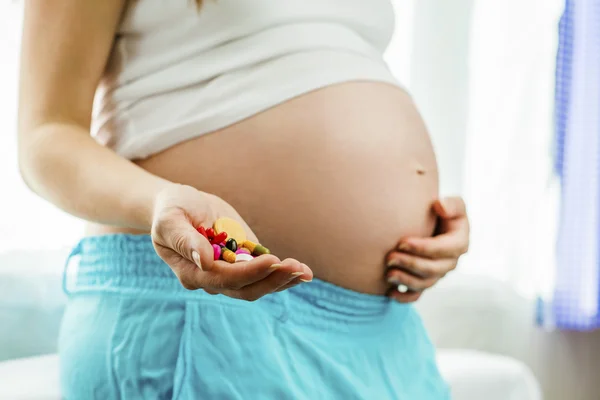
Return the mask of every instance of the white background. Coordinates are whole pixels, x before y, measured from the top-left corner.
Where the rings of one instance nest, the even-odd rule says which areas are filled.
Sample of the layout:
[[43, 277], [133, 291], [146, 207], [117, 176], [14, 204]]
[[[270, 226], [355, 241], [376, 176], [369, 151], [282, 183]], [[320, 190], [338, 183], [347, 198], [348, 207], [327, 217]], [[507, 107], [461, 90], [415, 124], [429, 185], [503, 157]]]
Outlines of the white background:
[[19, 43], [21, 24], [21, 2], [11, 1], [0, 1], [0, 251], [19, 248], [54, 248], [72, 244], [81, 232], [81, 223], [73, 218], [59, 211], [53, 206], [33, 195], [22, 182], [18, 173], [16, 143], [16, 125]]

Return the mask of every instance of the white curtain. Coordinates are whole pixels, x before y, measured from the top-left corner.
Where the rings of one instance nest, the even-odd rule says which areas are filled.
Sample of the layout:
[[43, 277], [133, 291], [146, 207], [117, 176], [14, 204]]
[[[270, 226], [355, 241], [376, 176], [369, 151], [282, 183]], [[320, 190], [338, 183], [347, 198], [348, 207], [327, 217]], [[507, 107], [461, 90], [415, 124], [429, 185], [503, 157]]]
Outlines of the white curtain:
[[558, 38], [558, 22], [565, 3], [561, 0], [512, 0], [496, 1], [480, 1], [475, 8], [471, 38], [470, 88], [469, 92], [470, 106], [468, 120], [467, 162], [465, 172], [465, 192], [473, 219], [473, 250], [466, 260], [467, 267], [512, 283], [524, 294], [548, 296], [552, 290], [555, 265], [555, 244], [558, 215], [559, 186], [553, 170], [554, 126], [554, 79]]
[[[524, 294], [531, 295], [551, 286], [554, 254], [554, 233], [557, 191], [552, 179], [552, 113], [557, 27], [563, 1], [557, 0], [396, 0], [397, 30], [386, 57], [395, 74], [412, 92], [430, 129], [439, 160], [442, 194], [461, 194], [467, 199], [472, 225], [472, 247], [459, 268], [464, 272], [487, 275], [511, 283]], [[61, 247], [72, 244], [81, 232], [81, 223], [35, 197], [25, 187], [18, 176], [15, 145], [15, 134], [18, 46], [20, 33], [20, 7], [18, 2], [0, 2], [0, 47], [3, 57], [0, 67], [0, 177], [3, 193], [0, 197], [0, 249]]]

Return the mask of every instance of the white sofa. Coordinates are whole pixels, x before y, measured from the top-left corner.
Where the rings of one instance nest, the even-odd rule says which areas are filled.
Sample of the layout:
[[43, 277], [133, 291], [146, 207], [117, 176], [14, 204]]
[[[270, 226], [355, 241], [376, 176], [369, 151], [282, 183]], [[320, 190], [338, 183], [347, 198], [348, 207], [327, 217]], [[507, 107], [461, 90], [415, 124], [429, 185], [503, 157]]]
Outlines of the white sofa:
[[[505, 310], [507, 291], [499, 290], [496, 284], [455, 274], [442, 285], [428, 293], [420, 302], [419, 306], [434, 342], [438, 345], [438, 354], [441, 371], [450, 384], [454, 400], [541, 400], [541, 392], [538, 383], [527, 366], [514, 358], [491, 353], [488, 349], [504, 323], [498, 310]], [[34, 254], [16, 252], [0, 255], [0, 355], [0, 399], [60, 399], [58, 384], [58, 359], [56, 355], [56, 339], [65, 299], [61, 291], [62, 266], [67, 255], [66, 251], [39, 252]]]

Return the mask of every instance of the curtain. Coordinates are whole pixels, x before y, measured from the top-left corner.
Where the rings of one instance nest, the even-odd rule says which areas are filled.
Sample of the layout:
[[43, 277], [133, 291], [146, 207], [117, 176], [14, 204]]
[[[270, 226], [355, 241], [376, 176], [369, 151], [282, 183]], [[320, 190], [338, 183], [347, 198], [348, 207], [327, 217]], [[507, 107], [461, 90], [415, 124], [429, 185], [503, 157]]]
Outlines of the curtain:
[[556, 87], [556, 170], [561, 180], [561, 202], [557, 249], [556, 279], [552, 296], [546, 298], [541, 317], [543, 325], [572, 330], [588, 330], [600, 328], [600, 257], [599, 253], [600, 237], [600, 21], [600, 0], [568, 0], [560, 24], [560, 44], [557, 58]]

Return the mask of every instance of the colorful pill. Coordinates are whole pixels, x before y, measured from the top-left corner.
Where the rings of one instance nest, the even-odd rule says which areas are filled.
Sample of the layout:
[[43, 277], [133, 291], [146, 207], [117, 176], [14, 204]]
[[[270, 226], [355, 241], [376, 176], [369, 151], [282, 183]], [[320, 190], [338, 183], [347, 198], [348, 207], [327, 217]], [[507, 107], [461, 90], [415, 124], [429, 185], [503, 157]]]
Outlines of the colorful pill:
[[230, 263], [234, 263], [236, 260], [236, 254], [230, 250], [224, 247], [222, 248], [221, 249], [221, 259]]
[[240, 253], [236, 255], [235, 262], [251, 261], [255, 258], [251, 255], [246, 253]]
[[219, 244], [225, 242], [227, 238], [227, 233], [225, 232], [221, 232], [217, 234], [216, 234], [214, 238], [211, 241], [212, 244]]
[[238, 254], [246, 254], [250, 255], [251, 254], [249, 250], [245, 248], [241, 247], [239, 247], [235, 253]]
[[265, 254], [270, 254], [270, 250], [267, 248], [259, 244], [247, 240], [243, 242], [242, 246], [250, 251], [252, 255], [257, 256]]
[[246, 239], [246, 234], [241, 224], [234, 220], [226, 217], [218, 218], [213, 225], [213, 228], [216, 233], [225, 232], [227, 233], [229, 238], [235, 239], [238, 244], [244, 242]]
[[225, 247], [232, 251], [232, 252], [236, 252], [238, 248], [238, 245], [235, 239], [233, 238], [231, 238], [226, 241]]
[[219, 260], [221, 256], [221, 248], [219, 245], [215, 244], [212, 245], [214, 254], [214, 260]]
[[215, 236], [216, 235], [214, 229], [212, 228], [208, 228], [206, 231], [206, 232], [208, 239], [212, 240]]
[[241, 243], [241, 245], [242, 247], [247, 249], [252, 253], [255, 248], [257, 245], [257, 244], [248, 240], [247, 240]]
[[197, 229], [198, 232], [206, 238], [208, 238], [205, 228], [203, 226], [199, 226]]
[[406, 285], [400, 284], [397, 287], [397, 291], [400, 293], [406, 293], [410, 290], [409, 289]]

